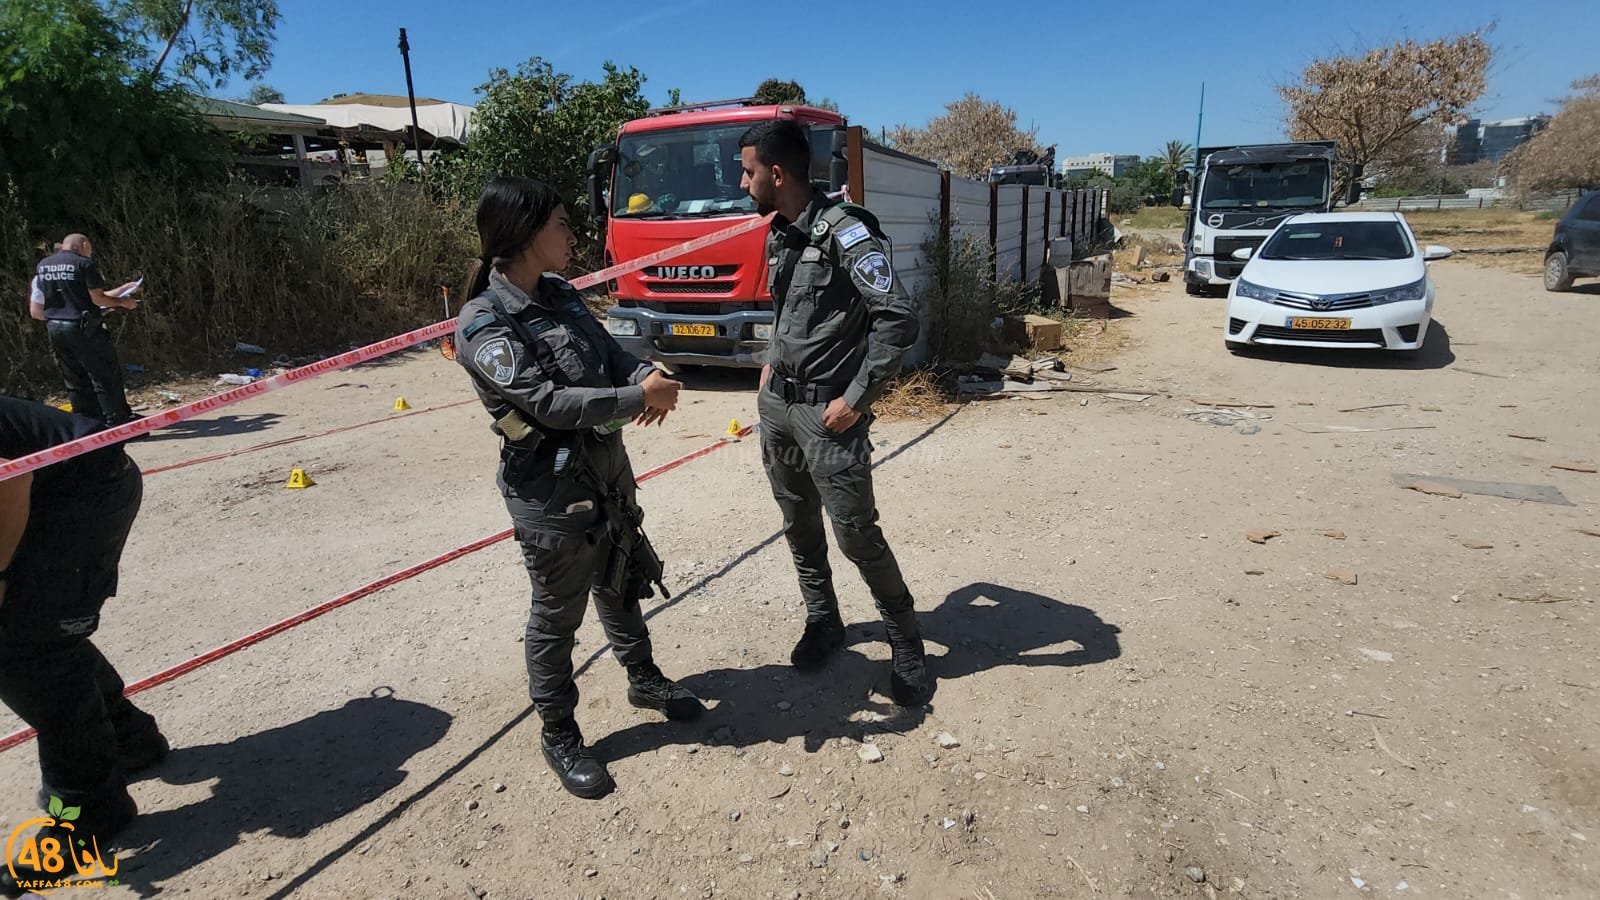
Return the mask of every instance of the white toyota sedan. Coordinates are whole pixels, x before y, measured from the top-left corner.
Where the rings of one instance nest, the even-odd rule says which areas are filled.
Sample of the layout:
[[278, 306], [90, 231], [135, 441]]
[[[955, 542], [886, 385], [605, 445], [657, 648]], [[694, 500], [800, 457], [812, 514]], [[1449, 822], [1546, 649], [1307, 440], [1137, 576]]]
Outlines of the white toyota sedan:
[[1397, 213], [1339, 213], [1302, 214], [1285, 219], [1257, 250], [1242, 248], [1232, 255], [1248, 262], [1229, 290], [1225, 341], [1230, 351], [1253, 345], [1417, 350], [1423, 345], [1431, 319], [1435, 288], [1426, 263], [1452, 255], [1450, 249], [1437, 246], [1420, 247], [1404, 217]]

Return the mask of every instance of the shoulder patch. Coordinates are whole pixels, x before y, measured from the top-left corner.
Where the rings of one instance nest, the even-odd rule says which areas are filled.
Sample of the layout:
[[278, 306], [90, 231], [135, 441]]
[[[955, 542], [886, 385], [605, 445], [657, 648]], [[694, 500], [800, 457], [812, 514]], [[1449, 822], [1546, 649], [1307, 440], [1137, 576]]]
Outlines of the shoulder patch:
[[840, 232], [835, 236], [842, 248], [848, 249], [871, 237], [871, 230], [863, 223], [858, 223]]
[[506, 337], [496, 337], [479, 347], [475, 352], [473, 358], [475, 364], [483, 374], [495, 383], [505, 386], [511, 385], [516, 371], [516, 354], [514, 344]]
[[830, 227], [827, 221], [819, 218], [812, 227], [811, 234], [815, 237], [822, 237], [826, 235]]
[[470, 340], [481, 330], [496, 321], [497, 317], [492, 313], [485, 312], [478, 315], [462, 329], [462, 336], [464, 340]]
[[881, 293], [889, 291], [894, 284], [894, 276], [892, 267], [883, 252], [873, 251], [861, 257], [852, 267], [852, 271], [862, 286], [871, 288]]

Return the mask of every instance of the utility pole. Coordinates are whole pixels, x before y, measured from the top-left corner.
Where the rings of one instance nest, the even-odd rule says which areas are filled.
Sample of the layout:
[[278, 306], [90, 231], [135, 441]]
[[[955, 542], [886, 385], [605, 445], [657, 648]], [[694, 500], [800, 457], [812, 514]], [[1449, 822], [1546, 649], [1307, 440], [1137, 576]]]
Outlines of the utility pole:
[[412, 75], [409, 57], [409, 43], [407, 37], [406, 29], [402, 27], [399, 31], [399, 40], [398, 45], [402, 58], [404, 66], [409, 104], [412, 122], [412, 131], [413, 143], [417, 151], [419, 170], [426, 168], [420, 140], [420, 128], [418, 121]]

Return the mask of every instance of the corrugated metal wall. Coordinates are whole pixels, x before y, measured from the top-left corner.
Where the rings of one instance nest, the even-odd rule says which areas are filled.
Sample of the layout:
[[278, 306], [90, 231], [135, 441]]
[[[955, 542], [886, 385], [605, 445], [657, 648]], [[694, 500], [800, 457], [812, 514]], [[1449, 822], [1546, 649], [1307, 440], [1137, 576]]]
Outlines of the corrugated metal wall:
[[996, 255], [997, 277], [1001, 279], [1020, 280], [1023, 274], [1021, 268], [1021, 250], [1023, 241], [1022, 222], [1022, 196], [1027, 187], [1018, 185], [1000, 185], [995, 193], [997, 213], [994, 220], [996, 225], [995, 250]]
[[875, 214], [892, 244], [894, 270], [909, 295], [921, 301], [922, 334], [917, 346], [906, 358], [906, 366], [920, 365], [927, 357], [926, 339], [929, 332], [929, 307], [925, 300], [934, 290], [935, 267], [923, 247], [938, 231], [941, 211], [942, 174], [934, 164], [915, 160], [868, 145], [863, 148], [863, 204]]
[[970, 235], [986, 243], [989, 237], [989, 215], [990, 185], [986, 182], [980, 182], [962, 178], [952, 177], [950, 181], [951, 189], [951, 238], [954, 243]]

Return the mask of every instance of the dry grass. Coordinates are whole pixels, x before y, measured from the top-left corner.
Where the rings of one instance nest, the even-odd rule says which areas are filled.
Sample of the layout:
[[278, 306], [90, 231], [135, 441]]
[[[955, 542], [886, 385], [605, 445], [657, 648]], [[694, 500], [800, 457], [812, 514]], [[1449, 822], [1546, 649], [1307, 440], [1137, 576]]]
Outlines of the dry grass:
[[873, 412], [881, 419], [892, 421], [896, 420], [937, 418], [942, 415], [950, 405], [956, 402], [957, 392], [953, 377], [937, 369], [923, 368], [903, 373], [894, 379], [882, 397], [873, 404]]
[[1536, 276], [1542, 272], [1544, 248], [1549, 244], [1554, 228], [1554, 220], [1534, 212], [1509, 209], [1410, 211], [1404, 214], [1421, 244], [1441, 244], [1456, 250], [1518, 248], [1528, 251], [1510, 254], [1463, 254], [1457, 258], [1476, 266], [1507, 270]]

